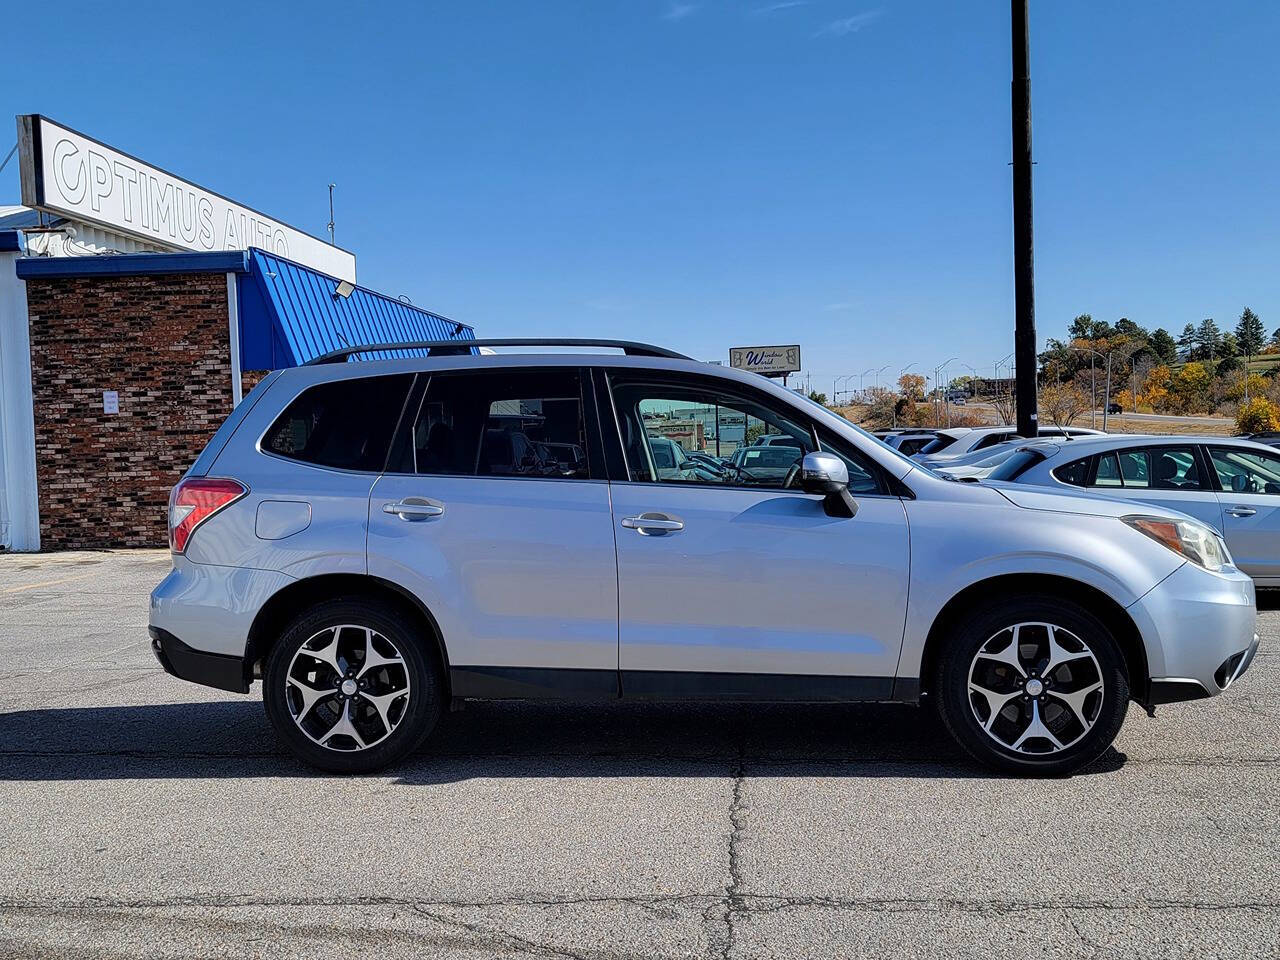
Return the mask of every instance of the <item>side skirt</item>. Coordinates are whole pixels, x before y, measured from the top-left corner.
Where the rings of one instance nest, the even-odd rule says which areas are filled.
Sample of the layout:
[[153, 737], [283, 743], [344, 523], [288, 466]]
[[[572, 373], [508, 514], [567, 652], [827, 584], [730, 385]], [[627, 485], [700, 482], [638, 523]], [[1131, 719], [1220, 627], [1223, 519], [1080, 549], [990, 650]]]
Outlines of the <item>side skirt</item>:
[[555, 699], [593, 700], [614, 699], [759, 701], [800, 702], [914, 701], [918, 696], [918, 682], [883, 677], [672, 671], [603, 670], [455, 665], [449, 670], [453, 697], [461, 699]]

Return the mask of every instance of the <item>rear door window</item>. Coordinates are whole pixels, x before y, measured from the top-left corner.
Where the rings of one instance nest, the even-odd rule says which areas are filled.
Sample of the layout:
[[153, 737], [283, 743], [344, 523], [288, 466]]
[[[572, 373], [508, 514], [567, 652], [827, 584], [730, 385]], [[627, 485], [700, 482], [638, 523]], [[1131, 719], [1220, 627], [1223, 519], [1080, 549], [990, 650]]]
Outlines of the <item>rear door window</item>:
[[391, 441], [414, 378], [411, 374], [346, 379], [314, 385], [306, 389], [289, 404], [264, 435], [260, 448], [276, 455], [320, 466], [366, 472], [381, 472], [385, 466]]
[[590, 476], [587, 432], [584, 418], [583, 381], [579, 370], [556, 370], [450, 373], [432, 375], [412, 423], [410, 462], [401, 466], [405, 473], [579, 479]]
[[1170, 446], [1166, 447], [1142, 447], [1104, 454], [1099, 457], [1093, 487], [1122, 487], [1126, 489], [1161, 489], [1170, 490], [1202, 488], [1197, 455], [1193, 447]]

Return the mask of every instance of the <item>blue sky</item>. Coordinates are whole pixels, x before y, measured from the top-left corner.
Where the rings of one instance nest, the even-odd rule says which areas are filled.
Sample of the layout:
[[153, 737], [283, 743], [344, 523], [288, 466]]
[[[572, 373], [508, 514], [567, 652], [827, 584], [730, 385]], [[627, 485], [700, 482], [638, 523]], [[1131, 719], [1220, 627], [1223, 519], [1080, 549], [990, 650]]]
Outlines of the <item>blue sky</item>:
[[[337, 241], [357, 253], [360, 282], [474, 324], [482, 334], [604, 336], [655, 340], [704, 359], [726, 359], [729, 345], [800, 341], [815, 387], [829, 391], [831, 376], [879, 366], [929, 368], [953, 356], [982, 369], [1012, 350], [1008, 8], [1003, 2], [802, 0], [601, 0], [472, 3], [274, 3], [210, 10], [195, 5], [74, 3], [9, 5], [2, 14], [7, 36], [29, 38], [0, 94], [4, 115], [37, 111], [320, 236], [328, 219], [326, 183], [337, 181]], [[1209, 315], [1230, 327], [1248, 303], [1271, 330], [1280, 325], [1280, 59], [1280, 3], [1032, 1], [1037, 313], [1041, 342], [1082, 312], [1178, 330]], [[16, 161], [0, 175], [0, 202], [18, 201]]]

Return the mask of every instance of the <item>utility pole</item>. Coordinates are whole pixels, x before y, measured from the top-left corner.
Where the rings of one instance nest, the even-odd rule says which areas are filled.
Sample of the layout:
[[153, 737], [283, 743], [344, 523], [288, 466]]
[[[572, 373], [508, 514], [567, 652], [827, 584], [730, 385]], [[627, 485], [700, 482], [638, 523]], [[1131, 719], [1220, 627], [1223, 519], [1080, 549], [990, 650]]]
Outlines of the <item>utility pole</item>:
[[1032, 195], [1032, 143], [1031, 88], [1029, 70], [1029, 0], [1011, 0], [1012, 77], [1011, 92], [1012, 119], [1015, 304], [1015, 353], [1017, 426], [1019, 435], [1029, 438], [1037, 437], [1037, 368], [1034, 295]]
[[330, 239], [331, 245], [336, 245], [335, 236], [335, 226], [333, 196], [336, 183], [328, 183], [329, 199], [329, 208], [330, 216], [327, 228], [330, 235]]

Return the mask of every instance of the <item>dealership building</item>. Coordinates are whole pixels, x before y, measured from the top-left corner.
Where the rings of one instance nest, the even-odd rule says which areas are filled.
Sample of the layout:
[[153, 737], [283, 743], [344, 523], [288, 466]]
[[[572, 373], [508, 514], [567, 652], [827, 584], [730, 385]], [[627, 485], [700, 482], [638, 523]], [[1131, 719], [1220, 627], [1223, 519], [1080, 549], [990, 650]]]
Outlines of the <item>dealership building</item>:
[[0, 547], [21, 550], [163, 545], [166, 509], [168, 492], [236, 403], [266, 371], [301, 364], [328, 351], [356, 344], [475, 338], [471, 327], [357, 285], [354, 254], [38, 115], [17, 117], [21, 204], [0, 207]]

